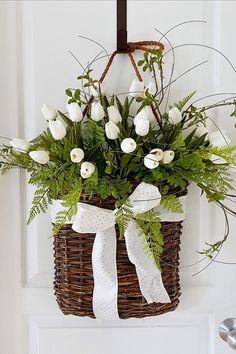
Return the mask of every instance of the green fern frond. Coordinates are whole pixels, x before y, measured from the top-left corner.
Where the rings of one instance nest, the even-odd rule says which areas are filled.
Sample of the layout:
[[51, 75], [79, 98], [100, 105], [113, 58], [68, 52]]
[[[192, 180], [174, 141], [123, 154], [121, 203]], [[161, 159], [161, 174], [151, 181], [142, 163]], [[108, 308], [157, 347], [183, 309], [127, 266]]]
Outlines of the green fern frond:
[[175, 105], [180, 111], [182, 110], [184, 106], [188, 103], [191, 98], [195, 95], [196, 91], [193, 92], [180, 101], [178, 101]]
[[181, 203], [178, 197], [175, 197], [177, 196], [173, 194], [169, 194], [162, 197], [161, 202], [161, 206], [166, 209], [173, 213], [183, 213], [183, 208]]
[[123, 238], [124, 236], [125, 231], [127, 228], [130, 221], [134, 216], [134, 214], [131, 208], [132, 208], [132, 205], [129, 199], [127, 199], [125, 203], [117, 210], [115, 214], [116, 222], [118, 224], [120, 233], [120, 238]]
[[46, 212], [51, 201], [50, 200], [48, 196], [48, 189], [45, 190], [44, 188], [39, 188], [35, 191], [33, 200], [32, 202], [32, 206], [29, 215], [28, 219], [27, 224], [30, 224], [36, 216], [37, 214]]

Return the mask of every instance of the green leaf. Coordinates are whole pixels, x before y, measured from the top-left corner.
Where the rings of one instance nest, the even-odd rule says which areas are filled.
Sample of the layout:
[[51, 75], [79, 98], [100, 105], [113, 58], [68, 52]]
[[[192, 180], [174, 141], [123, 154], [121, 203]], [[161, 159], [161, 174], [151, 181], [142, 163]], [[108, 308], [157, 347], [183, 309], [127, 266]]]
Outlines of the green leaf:
[[67, 96], [72, 97], [72, 93], [70, 89], [66, 89], [65, 92]]

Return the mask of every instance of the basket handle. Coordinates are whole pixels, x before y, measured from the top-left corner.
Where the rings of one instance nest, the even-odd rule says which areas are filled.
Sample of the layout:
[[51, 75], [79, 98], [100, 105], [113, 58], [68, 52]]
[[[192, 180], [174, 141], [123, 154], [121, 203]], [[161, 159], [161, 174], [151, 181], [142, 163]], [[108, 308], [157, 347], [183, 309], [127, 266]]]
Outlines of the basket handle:
[[[153, 46], [158, 47], [164, 49], [164, 45], [160, 42], [156, 41], [141, 41], [139, 42], [131, 42], [127, 43], [127, 53], [128, 55], [135, 72], [137, 77], [139, 81], [143, 81], [142, 77], [139, 71], [136, 63], [132, 54], [135, 50], [139, 50], [151, 52], [153, 49], [148, 46]], [[115, 51], [114, 51], [110, 57], [108, 62], [99, 80], [100, 83], [102, 83], [106, 76], [112, 64], [115, 57], [119, 52], [117, 50]], [[91, 103], [93, 102], [95, 96], [91, 96], [83, 112], [83, 116], [85, 116]]]

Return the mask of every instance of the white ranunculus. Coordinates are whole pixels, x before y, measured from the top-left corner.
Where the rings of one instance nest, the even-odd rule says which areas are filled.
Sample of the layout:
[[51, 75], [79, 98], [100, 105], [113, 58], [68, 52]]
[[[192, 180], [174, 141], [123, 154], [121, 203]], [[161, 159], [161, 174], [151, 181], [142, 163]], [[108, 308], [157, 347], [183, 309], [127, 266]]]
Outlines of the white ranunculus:
[[49, 152], [44, 150], [35, 150], [37, 151], [33, 151], [29, 152], [29, 156], [36, 162], [40, 164], [46, 164], [48, 163], [50, 159], [49, 154]]
[[126, 153], [131, 153], [136, 149], [137, 145], [137, 144], [134, 139], [130, 138], [125, 138], [121, 143], [121, 150]]
[[[204, 135], [204, 134], [208, 134], [208, 131], [205, 126], [201, 123], [200, 123], [197, 128], [195, 132], [195, 136], [198, 137], [200, 137]], [[207, 138], [207, 135], [206, 136]]]
[[157, 156], [158, 161], [161, 161], [163, 157], [163, 150], [158, 148], [156, 148], [150, 151], [151, 154], [155, 154], [156, 158]]
[[75, 148], [71, 150], [70, 155], [71, 161], [75, 163], [79, 163], [83, 160], [84, 156], [84, 151], [80, 148]]
[[93, 174], [95, 170], [95, 165], [92, 163], [88, 162], [84, 162], [81, 164], [81, 168], [80, 173], [83, 179], [84, 177], [84, 179], [88, 178], [93, 175]]
[[182, 119], [182, 115], [180, 111], [177, 107], [173, 107], [173, 108], [169, 110], [169, 119], [170, 123], [175, 125], [176, 124], [180, 123], [181, 119]]
[[133, 80], [130, 86], [129, 91], [130, 96], [135, 97], [142, 96], [144, 92], [144, 83], [141, 81], [136, 80], [138, 79], [133, 79]]
[[152, 95], [155, 95], [156, 91], [156, 84], [155, 86], [154, 82], [149, 82], [149, 83], [146, 88], [147, 90], [148, 88], [148, 92]]
[[83, 114], [81, 108], [76, 102], [73, 102], [67, 105], [67, 106], [69, 117], [72, 122], [80, 122], [82, 120], [83, 116]]
[[52, 107], [48, 105], [44, 104], [41, 106], [41, 110], [44, 116], [47, 120], [53, 120], [57, 118], [58, 114], [56, 110]]
[[105, 124], [105, 131], [107, 138], [113, 140], [117, 139], [120, 132], [120, 130], [118, 126], [114, 123], [111, 121], [110, 121]]
[[174, 151], [170, 150], [167, 150], [163, 152], [163, 156], [162, 161], [164, 164], [169, 164], [173, 160], [175, 155]]
[[29, 149], [30, 145], [31, 144], [26, 141], [22, 139], [18, 138], [13, 138], [10, 142], [10, 144], [16, 151], [24, 153], [27, 153]]
[[109, 120], [110, 121], [111, 121], [116, 124], [117, 124], [122, 121], [122, 118], [119, 111], [118, 110], [115, 106], [109, 106], [107, 109]]
[[[99, 88], [99, 83], [96, 83], [94, 84], [95, 88], [92, 86], [91, 85], [90, 91], [91, 95], [95, 97], [96, 98], [100, 95]], [[104, 83], [100, 83], [100, 90], [102, 95], [105, 95], [106, 93], [106, 88]]]
[[91, 106], [91, 119], [98, 122], [99, 121], [100, 121], [104, 118], [105, 114], [103, 107], [100, 102], [93, 102]]
[[49, 123], [49, 128], [52, 135], [55, 140], [59, 140], [63, 139], [66, 135], [66, 129], [65, 127], [59, 119], [55, 119], [57, 120], [50, 120]]
[[148, 134], [150, 126], [150, 122], [146, 119], [141, 119], [139, 120], [138, 120], [135, 126], [135, 131], [137, 135], [142, 136], [146, 136]]
[[144, 158], [144, 165], [149, 169], [153, 169], [159, 166], [159, 162], [157, 156], [155, 154], [151, 154], [151, 153], [147, 155]]
[[214, 132], [209, 134], [209, 138], [208, 139], [210, 143], [211, 146], [216, 147], [223, 147], [228, 146], [231, 142], [228, 136], [227, 136], [225, 131], [216, 131]]

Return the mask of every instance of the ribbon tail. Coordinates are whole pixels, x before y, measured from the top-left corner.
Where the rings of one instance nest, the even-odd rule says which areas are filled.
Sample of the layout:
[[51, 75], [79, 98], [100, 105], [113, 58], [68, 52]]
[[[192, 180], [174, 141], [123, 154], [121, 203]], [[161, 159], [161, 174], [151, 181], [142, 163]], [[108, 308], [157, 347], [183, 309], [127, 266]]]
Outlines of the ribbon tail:
[[96, 318], [102, 320], [114, 320], [119, 319], [117, 304], [118, 292], [118, 286], [116, 262], [116, 232], [114, 226], [100, 232], [97, 232], [94, 243], [93, 247], [92, 256], [92, 261], [94, 282], [93, 301], [93, 311]]
[[129, 223], [125, 233], [125, 237], [126, 245], [128, 256], [130, 261], [135, 265], [141, 291], [148, 304], [153, 303], [170, 303], [171, 301], [162, 281], [161, 273], [151, 259], [149, 255], [145, 252], [145, 248], [148, 247], [147, 243], [144, 237], [140, 236], [140, 230], [138, 226], [134, 220], [131, 220]]

